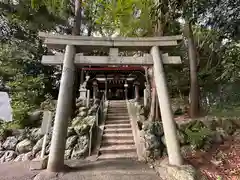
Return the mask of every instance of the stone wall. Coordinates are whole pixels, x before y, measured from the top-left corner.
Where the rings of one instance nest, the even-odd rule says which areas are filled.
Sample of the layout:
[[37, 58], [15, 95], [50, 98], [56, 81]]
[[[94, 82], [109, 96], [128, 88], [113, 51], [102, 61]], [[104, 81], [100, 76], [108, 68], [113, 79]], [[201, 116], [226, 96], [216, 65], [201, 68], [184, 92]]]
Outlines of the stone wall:
[[[43, 135], [40, 128], [34, 128], [30, 129], [26, 128], [27, 129], [23, 129], [11, 130], [7, 137], [0, 137], [0, 163], [8, 162], [13, 161], [20, 161], [31, 160], [35, 158], [40, 156], [42, 147], [43, 139]], [[89, 143], [89, 132], [90, 128], [94, 125], [96, 118], [96, 114], [98, 106], [99, 106], [100, 100], [96, 99], [98, 100], [93, 101], [92, 99], [90, 108], [84, 107], [82, 101], [78, 100], [76, 105], [77, 107], [76, 116], [69, 124], [67, 135], [65, 151], [65, 159], [79, 159], [85, 157], [88, 151]], [[47, 139], [46, 150], [46, 155], [48, 155], [51, 141], [52, 127]], [[54, 117], [52, 121], [54, 121]]]
[[[190, 119], [182, 121], [176, 121], [176, 125], [177, 129], [178, 137], [181, 147], [181, 151], [184, 157], [191, 153], [192, 153], [198, 149], [205, 151], [207, 151], [211, 148], [213, 144], [221, 143], [230, 136], [240, 137], [240, 118], [237, 117], [233, 118], [225, 118], [209, 117], [205, 116], [207, 117], [196, 119]], [[153, 159], [157, 159], [161, 157], [167, 156], [167, 152], [164, 134], [162, 122], [160, 121], [151, 122], [147, 120], [146, 114], [143, 106], [139, 104], [134, 104], [137, 111], [138, 121], [138, 129], [139, 127], [141, 137], [143, 137], [145, 141], [145, 145], [146, 149], [145, 156], [147, 160]]]

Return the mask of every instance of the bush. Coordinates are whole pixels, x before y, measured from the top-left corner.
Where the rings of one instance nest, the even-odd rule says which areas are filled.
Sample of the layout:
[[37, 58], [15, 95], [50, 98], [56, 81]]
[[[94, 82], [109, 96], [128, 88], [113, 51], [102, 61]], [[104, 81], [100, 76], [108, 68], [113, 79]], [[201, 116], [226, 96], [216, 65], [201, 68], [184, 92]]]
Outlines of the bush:
[[204, 122], [199, 121], [195, 120], [197, 121], [192, 121], [187, 125], [185, 130], [184, 131], [187, 137], [187, 143], [188, 143], [194, 147], [198, 149], [202, 148], [212, 133], [203, 123]]

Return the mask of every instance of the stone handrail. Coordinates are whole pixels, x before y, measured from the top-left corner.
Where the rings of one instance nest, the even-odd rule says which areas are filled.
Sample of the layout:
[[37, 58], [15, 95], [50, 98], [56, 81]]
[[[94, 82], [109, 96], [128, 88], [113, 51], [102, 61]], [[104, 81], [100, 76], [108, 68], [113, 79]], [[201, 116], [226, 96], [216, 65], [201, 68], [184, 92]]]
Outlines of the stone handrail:
[[96, 112], [96, 117], [94, 123], [91, 127], [89, 131], [89, 154], [87, 155], [91, 156], [92, 152], [92, 149], [94, 141], [93, 140], [94, 134], [97, 134], [99, 124], [100, 124], [103, 119], [104, 112], [105, 106], [105, 97], [104, 92], [101, 99], [101, 100]]
[[145, 154], [146, 150], [145, 145], [145, 141], [143, 137], [141, 135], [140, 131], [138, 127], [138, 122], [137, 124], [138, 118], [139, 118], [137, 114], [136, 109], [133, 103], [127, 100], [126, 101], [128, 109], [128, 112], [130, 116], [130, 120], [133, 133], [134, 140], [137, 151], [138, 160], [141, 161], [146, 161], [146, 156]]

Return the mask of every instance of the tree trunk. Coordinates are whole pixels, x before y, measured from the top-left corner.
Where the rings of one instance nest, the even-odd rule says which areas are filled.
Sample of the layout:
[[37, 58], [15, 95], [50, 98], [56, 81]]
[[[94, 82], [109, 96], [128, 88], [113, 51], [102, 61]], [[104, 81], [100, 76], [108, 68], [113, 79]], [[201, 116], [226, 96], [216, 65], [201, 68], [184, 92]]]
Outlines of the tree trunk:
[[188, 52], [190, 67], [190, 100], [189, 98], [190, 109], [189, 116], [193, 118], [199, 116], [200, 112], [200, 104], [199, 87], [197, 75], [197, 63], [196, 46], [195, 46], [191, 22], [187, 21], [186, 20], [185, 27], [185, 35], [188, 41]]
[[[72, 32], [72, 35], [79, 35], [81, 34], [81, 30], [82, 14], [81, 16], [82, 9], [81, 4], [82, 6], [82, 0], [75, 0], [75, 15], [74, 24]], [[74, 69], [76, 69], [75, 73], [75, 77], [74, 81], [73, 90], [72, 107], [72, 119], [75, 115], [76, 107], [76, 101], [77, 97], [79, 94], [80, 81], [81, 77], [79, 76], [81, 76], [77, 70], [77, 68]], [[78, 49], [75, 50], [78, 51]]]

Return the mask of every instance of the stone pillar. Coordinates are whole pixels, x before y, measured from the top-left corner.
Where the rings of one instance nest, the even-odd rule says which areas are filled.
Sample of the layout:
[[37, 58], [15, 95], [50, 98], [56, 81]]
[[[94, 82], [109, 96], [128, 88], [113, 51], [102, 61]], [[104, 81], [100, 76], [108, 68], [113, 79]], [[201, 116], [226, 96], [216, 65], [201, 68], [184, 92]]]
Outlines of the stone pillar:
[[148, 93], [146, 87], [144, 90], [144, 107], [147, 107], [148, 99]]
[[67, 45], [65, 51], [63, 63], [63, 67], [59, 91], [55, 118], [52, 137], [50, 150], [48, 164], [47, 169], [50, 171], [57, 172], [62, 170], [64, 166], [64, 159], [66, 139], [67, 134], [68, 122], [70, 118], [71, 114], [72, 100], [72, 96], [74, 80], [74, 74], [75, 68], [74, 66], [75, 48], [73, 45]]
[[140, 84], [137, 80], [134, 84], [135, 88], [135, 101], [139, 101], [140, 96], [139, 95], [139, 86]]
[[86, 103], [86, 107], [89, 108], [90, 102], [90, 90], [87, 90], [87, 94]]
[[180, 145], [177, 138], [177, 134], [176, 125], [173, 118], [172, 110], [171, 106], [168, 92], [166, 79], [162, 60], [162, 54], [157, 46], [153, 46], [151, 50], [151, 54], [153, 58], [154, 66], [154, 77], [155, 81], [158, 100], [159, 102], [163, 125], [164, 131], [167, 150], [169, 158], [169, 163], [172, 165], [180, 165], [184, 162], [183, 161], [180, 151]]
[[127, 101], [128, 97], [128, 85], [126, 81], [124, 85], [125, 91], [125, 98]]
[[108, 94], [108, 88], [107, 83], [108, 85], [107, 78], [106, 76], [105, 83], [105, 92], [104, 90], [105, 95], [105, 99], [107, 102], [108, 96], [107, 98]]
[[97, 88], [98, 85], [96, 81], [94, 81], [93, 84], [93, 99], [95, 100], [97, 97], [97, 90], [98, 86]]

